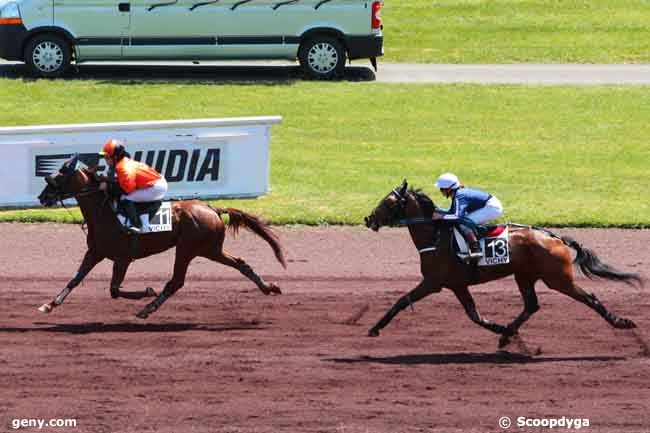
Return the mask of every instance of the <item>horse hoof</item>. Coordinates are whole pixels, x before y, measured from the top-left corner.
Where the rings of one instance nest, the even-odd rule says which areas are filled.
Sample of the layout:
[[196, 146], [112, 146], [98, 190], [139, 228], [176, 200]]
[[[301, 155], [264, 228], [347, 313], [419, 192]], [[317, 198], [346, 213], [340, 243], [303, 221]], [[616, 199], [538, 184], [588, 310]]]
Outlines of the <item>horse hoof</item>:
[[510, 336], [504, 335], [499, 339], [498, 349], [502, 349], [510, 344], [511, 340], [510, 341]]
[[616, 322], [615, 327], [618, 329], [632, 329], [637, 327], [637, 325], [632, 321], [628, 319], [620, 319], [620, 320]]
[[145, 297], [156, 297], [158, 296], [154, 289], [150, 287], [147, 287], [145, 290]]
[[368, 332], [368, 336], [371, 337], [378, 337], [380, 334], [378, 330], [374, 329], [370, 329]]
[[140, 311], [140, 312], [136, 314], [136, 317], [140, 319], [144, 319], [148, 318], [149, 314], [148, 313], [144, 311]]
[[274, 283], [269, 284], [268, 293], [273, 294], [279, 295], [282, 294], [281, 289]]
[[42, 306], [38, 308], [38, 311], [45, 314], [52, 313], [50, 312], [54, 309], [53, 308], [50, 304], [43, 304]]

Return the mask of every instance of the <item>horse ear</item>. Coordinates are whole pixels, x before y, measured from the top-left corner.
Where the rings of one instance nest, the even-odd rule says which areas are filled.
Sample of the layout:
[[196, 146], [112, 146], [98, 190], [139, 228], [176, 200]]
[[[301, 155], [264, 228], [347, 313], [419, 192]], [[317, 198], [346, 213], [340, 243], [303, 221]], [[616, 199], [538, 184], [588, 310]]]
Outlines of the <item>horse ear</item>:
[[79, 154], [74, 154], [64, 165], [65, 168], [70, 170], [74, 172], [75, 171], [76, 171], [78, 166], [79, 160]]
[[401, 195], [403, 195], [407, 192], [408, 184], [407, 180], [405, 179], [404, 179], [402, 184], [400, 190]]

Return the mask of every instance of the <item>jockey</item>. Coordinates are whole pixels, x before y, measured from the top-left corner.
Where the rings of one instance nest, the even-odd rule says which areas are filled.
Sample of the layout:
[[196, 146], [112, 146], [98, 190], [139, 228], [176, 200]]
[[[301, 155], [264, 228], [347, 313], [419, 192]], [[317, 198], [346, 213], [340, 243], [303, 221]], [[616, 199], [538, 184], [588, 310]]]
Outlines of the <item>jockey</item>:
[[486, 223], [500, 217], [503, 213], [503, 208], [500, 201], [494, 196], [482, 190], [467, 188], [460, 184], [458, 177], [452, 173], [444, 173], [436, 180], [436, 185], [444, 196], [452, 200], [451, 207], [446, 211], [435, 211], [432, 216], [433, 220], [459, 221], [458, 228], [468, 242], [470, 251], [469, 260], [477, 260], [483, 257], [477, 236], [473, 229], [466, 224], [462, 224], [462, 218], [468, 219], [477, 225]]
[[[147, 202], [161, 200], [167, 192], [167, 182], [161, 174], [146, 164], [131, 159], [130, 154], [126, 152], [123, 142], [111, 138], [105, 144], [100, 154], [104, 157], [108, 165], [114, 167], [120, 188], [127, 194], [120, 198], [123, 207], [131, 223], [130, 232], [141, 233], [143, 223], [148, 224], [148, 214], [142, 214], [142, 220], [138, 218], [134, 202]], [[100, 189], [106, 191], [107, 187], [106, 181], [100, 184]]]

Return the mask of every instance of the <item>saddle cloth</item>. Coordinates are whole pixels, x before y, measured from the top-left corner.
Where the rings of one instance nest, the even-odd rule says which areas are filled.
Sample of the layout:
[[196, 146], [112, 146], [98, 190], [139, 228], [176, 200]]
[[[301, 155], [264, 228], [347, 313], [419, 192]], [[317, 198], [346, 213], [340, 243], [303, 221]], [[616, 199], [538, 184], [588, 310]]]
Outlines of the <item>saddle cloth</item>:
[[[171, 201], [156, 201], [154, 202], [135, 202], [136, 211], [142, 222], [142, 234], [172, 231], [172, 226]], [[120, 223], [125, 229], [132, 226], [118, 202], [116, 200], [113, 204], [113, 208]]]
[[[501, 225], [499, 226], [488, 226], [487, 230], [479, 231], [482, 237], [479, 239], [481, 250], [483, 253], [483, 258], [478, 262], [478, 266], [492, 266], [506, 264], [510, 261], [509, 253], [510, 251], [508, 239], [509, 230], [507, 225]], [[456, 254], [462, 262], [469, 254], [469, 246], [462, 235], [455, 226], [453, 229], [455, 249]]]

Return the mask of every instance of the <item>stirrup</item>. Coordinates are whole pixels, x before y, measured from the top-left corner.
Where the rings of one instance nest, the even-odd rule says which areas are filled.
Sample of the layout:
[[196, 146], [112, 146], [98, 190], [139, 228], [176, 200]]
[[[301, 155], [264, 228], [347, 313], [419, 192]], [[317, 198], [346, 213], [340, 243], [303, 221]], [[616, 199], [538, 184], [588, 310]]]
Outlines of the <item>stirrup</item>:
[[470, 264], [474, 262], [477, 263], [484, 257], [483, 253], [479, 252], [473, 252], [475, 253], [470, 252], [469, 254], [464, 254], [462, 258], [462, 259], [466, 264]]
[[141, 234], [143, 230], [135, 226], [130, 226], [126, 228], [127, 232], [131, 234]]

